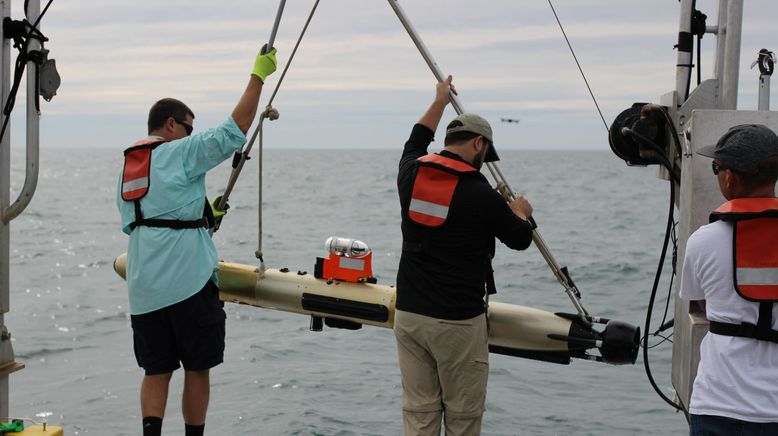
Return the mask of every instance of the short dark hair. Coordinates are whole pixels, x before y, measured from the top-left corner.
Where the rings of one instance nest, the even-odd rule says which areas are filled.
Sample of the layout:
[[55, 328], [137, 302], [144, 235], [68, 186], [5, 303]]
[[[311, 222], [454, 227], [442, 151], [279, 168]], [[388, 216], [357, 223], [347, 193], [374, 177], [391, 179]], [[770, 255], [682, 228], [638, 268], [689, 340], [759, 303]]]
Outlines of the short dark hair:
[[[457, 131], [448, 134], [445, 136], [444, 143], [445, 146], [453, 145], [454, 146], [459, 145], [465, 142], [482, 135], [473, 132], [465, 131]], [[461, 121], [455, 119], [447, 125], [446, 130], [456, 127], [460, 127], [464, 125]], [[489, 141], [485, 138], [484, 138], [487, 142]]]
[[445, 136], [444, 143], [445, 146], [454, 145], [454, 146], [459, 145], [476, 137], [482, 136], [476, 133], [463, 131], [451, 133]]
[[[459, 131], [446, 134], [446, 138], [443, 141], [443, 145], [459, 145], [472, 139], [483, 135], [477, 133], [469, 132], [465, 130], [461, 130]], [[454, 120], [446, 126], [446, 130], [456, 127], [460, 127], [464, 126], [463, 122], [458, 120]], [[487, 142], [491, 145], [491, 141], [484, 136], [484, 141]]]
[[775, 186], [778, 181], [778, 156], [772, 156], [761, 161], [758, 165], [758, 174], [748, 174], [735, 171], [739, 177], [744, 189], [751, 190], [767, 186]]
[[191, 116], [194, 120], [194, 114], [190, 108], [182, 102], [173, 98], [163, 98], [155, 103], [151, 108], [149, 112], [148, 121], [147, 125], [149, 134], [158, 129], [163, 127], [168, 118], [172, 117], [176, 120], [180, 121], [184, 121], [187, 115]]

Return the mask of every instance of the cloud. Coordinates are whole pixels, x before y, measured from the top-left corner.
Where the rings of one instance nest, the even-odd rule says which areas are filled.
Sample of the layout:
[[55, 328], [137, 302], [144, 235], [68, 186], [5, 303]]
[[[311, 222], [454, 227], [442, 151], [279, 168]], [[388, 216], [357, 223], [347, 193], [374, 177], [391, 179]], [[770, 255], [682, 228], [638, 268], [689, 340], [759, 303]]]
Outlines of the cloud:
[[[257, 50], [267, 36], [278, 3], [274, 1], [235, 0], [225, 4], [182, 0], [118, 2], [72, 0], [54, 2], [42, 25], [63, 80], [59, 95], [42, 109], [54, 121], [82, 116], [85, 127], [95, 116], [113, 120], [129, 117], [143, 118], [150, 104], [161, 96], [177, 96], [197, 109], [199, 120], [220, 119], [230, 112], [242, 91]], [[453, 72], [466, 108], [490, 114], [506, 113], [529, 120], [554, 110], [578, 120], [585, 115], [600, 123], [586, 88], [546, 2], [495, 0], [486, 3], [455, 0], [406, 1], [400, 2], [444, 73]], [[276, 101], [299, 117], [299, 126], [311, 123], [311, 117], [335, 107], [330, 122], [347, 124], [339, 113], [394, 113], [401, 119], [416, 119], [431, 97], [435, 80], [387, 4], [360, 0], [322, 1]], [[628, 8], [620, 0], [558, 0], [553, 3], [608, 120], [635, 101], [652, 101], [674, 88], [678, 9], [676, 2], [631, 2]], [[743, 97], [753, 99], [756, 76], [747, 67], [760, 45], [773, 39], [774, 26], [770, 19], [778, 9], [778, 4], [768, 0], [753, 0], [746, 5], [741, 76]], [[313, 2], [288, 2], [276, 43], [282, 64], [286, 61]], [[711, 16], [707, 24], [715, 24], [712, 1], [700, 1], [697, 5]], [[711, 55], [714, 38], [710, 34], [703, 38], [705, 53]], [[706, 76], [711, 74], [713, 57], [703, 59]], [[280, 71], [270, 78], [264, 97], [280, 77]]]

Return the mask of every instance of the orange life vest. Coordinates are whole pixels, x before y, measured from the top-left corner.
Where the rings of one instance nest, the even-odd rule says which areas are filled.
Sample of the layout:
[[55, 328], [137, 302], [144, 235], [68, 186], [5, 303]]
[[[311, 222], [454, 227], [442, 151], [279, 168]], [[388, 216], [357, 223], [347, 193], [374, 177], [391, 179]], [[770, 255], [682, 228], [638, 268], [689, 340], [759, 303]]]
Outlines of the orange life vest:
[[475, 168], [464, 162], [436, 154], [428, 154], [416, 160], [419, 166], [413, 188], [409, 208], [409, 218], [415, 223], [430, 227], [439, 227], [446, 222], [453, 195], [461, 175], [479, 172]]
[[167, 140], [156, 138], [148, 138], [138, 141], [123, 152], [125, 157], [122, 184], [122, 200], [129, 201], [139, 200], [147, 194], [149, 187], [150, 176], [151, 158], [152, 151]]
[[778, 301], [778, 198], [741, 198], [729, 201], [715, 210], [710, 217], [711, 222], [718, 220], [733, 222], [733, 282], [737, 293], [744, 299], [760, 303], [759, 315], [756, 326], [748, 323], [734, 324], [711, 321], [711, 333], [754, 338], [778, 343], [778, 331], [772, 329], [772, 316], [773, 304]]
[[153, 150], [168, 141], [160, 138], [148, 138], [139, 141], [124, 151], [124, 161], [121, 198], [126, 201], [133, 201], [135, 210], [135, 221], [130, 224], [130, 229], [134, 230], [137, 226], [162, 227], [177, 229], [210, 228], [213, 222], [213, 214], [206, 198], [204, 212], [202, 218], [195, 220], [145, 219], [142, 213], [140, 201], [148, 193], [150, 186], [151, 159]]
[[[408, 212], [408, 216], [411, 221], [424, 227], [431, 228], [440, 227], [446, 222], [455, 190], [461, 177], [470, 174], [481, 174], [476, 168], [464, 162], [437, 154], [430, 153], [416, 160], [419, 165], [413, 187]], [[492, 247], [492, 252], [485, 260], [488, 270], [485, 284], [487, 295], [497, 293], [491, 263], [494, 249]], [[429, 242], [426, 238], [421, 241], [403, 241], [403, 251], [422, 252], [430, 249]]]

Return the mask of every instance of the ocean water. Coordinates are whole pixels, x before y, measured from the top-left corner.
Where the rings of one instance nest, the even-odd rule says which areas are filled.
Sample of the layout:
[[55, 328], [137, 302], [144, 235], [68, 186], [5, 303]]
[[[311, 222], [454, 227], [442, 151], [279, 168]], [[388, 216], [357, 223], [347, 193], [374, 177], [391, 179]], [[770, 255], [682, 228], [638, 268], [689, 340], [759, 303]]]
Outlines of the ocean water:
[[[11, 272], [11, 311], [6, 317], [16, 355], [28, 367], [11, 376], [11, 411], [14, 416], [48, 415], [48, 422], [64, 426], [68, 435], [140, 435], [139, 386], [142, 376], [133, 356], [125, 283], [112, 270], [112, 260], [126, 250], [127, 237], [120, 232], [114, 200], [116, 176], [122, 161], [120, 150], [43, 150], [38, 191], [30, 207], [12, 223]], [[226, 363], [214, 369], [207, 432], [212, 435], [401, 435], [401, 389], [393, 333], [387, 329], [366, 327], [358, 331], [326, 330], [318, 333], [308, 331], [308, 317], [228, 303]], [[567, 266], [583, 294], [583, 304], [594, 314], [642, 325], [665, 225], [668, 197], [667, 183], [654, 178], [654, 169], [629, 168], [607, 151], [501, 151], [500, 167], [514, 189], [531, 199], [540, 231], [560, 264]], [[395, 150], [270, 150], [265, 153], [264, 249], [267, 266], [312, 271], [316, 256], [323, 256], [323, 240], [334, 235], [362, 239], [374, 249], [374, 270], [380, 283], [394, 284], [401, 242], [395, 179], [399, 148]], [[647, 382], [640, 356], [636, 365], [616, 366], [577, 360], [566, 366], [492, 354], [483, 435], [659, 435], [687, 433], [686, 420], [661, 401]], [[519, 253], [500, 247], [494, 264], [499, 292], [493, 300], [557, 311], [575, 312], [535, 247]], [[232, 207], [215, 239], [222, 260], [253, 264], [257, 241], [257, 160], [250, 160], [230, 201]], [[183, 435], [180, 407], [182, 373], [174, 374], [164, 426], [165, 435]], [[660, 386], [669, 394], [671, 347], [667, 342], [651, 350], [652, 369]], [[230, 167], [226, 163], [208, 174], [208, 193], [214, 197], [224, 188]], [[14, 149], [12, 181], [15, 194], [23, 182], [24, 152]], [[663, 280], [653, 326], [661, 320], [668, 280]]]

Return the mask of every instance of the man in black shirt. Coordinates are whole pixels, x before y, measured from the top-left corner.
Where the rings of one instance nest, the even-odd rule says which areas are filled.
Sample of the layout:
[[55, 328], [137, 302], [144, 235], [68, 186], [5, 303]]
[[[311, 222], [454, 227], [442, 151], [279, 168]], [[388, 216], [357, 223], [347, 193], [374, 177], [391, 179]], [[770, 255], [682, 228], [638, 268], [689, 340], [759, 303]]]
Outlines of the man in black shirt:
[[439, 435], [443, 416], [447, 436], [479, 434], [484, 407], [488, 372], [488, 354], [485, 294], [494, 292], [491, 263], [495, 247], [495, 237], [512, 249], [524, 250], [532, 243], [532, 227], [528, 221], [532, 211], [531, 204], [522, 196], [508, 204], [479, 171], [483, 163], [499, 160], [493, 146], [491, 128], [486, 120], [475, 114], [461, 114], [447, 126], [444, 150], [437, 154], [426, 154], [449, 99], [449, 92], [457, 94], [450, 77], [437, 85], [435, 100], [413, 128], [399, 164], [398, 187], [402, 212], [403, 249], [397, 279], [397, 295], [394, 325], [403, 384], [404, 435]]

